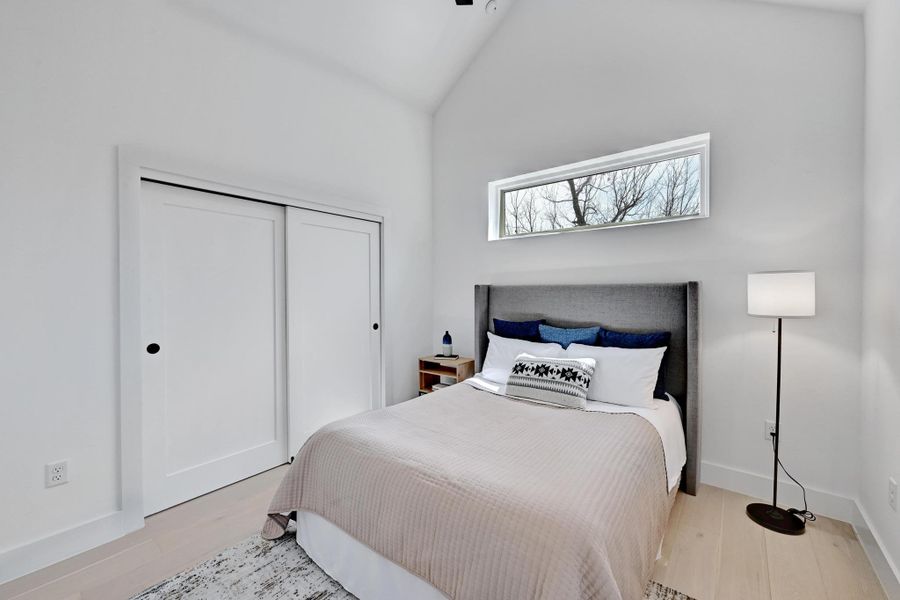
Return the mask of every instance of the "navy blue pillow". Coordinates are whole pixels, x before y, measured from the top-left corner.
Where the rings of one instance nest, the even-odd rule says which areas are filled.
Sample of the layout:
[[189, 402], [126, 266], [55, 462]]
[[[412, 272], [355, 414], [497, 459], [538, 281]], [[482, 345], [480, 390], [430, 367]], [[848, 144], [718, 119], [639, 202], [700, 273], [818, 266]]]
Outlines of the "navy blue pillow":
[[[633, 333], [619, 332], [602, 329], [599, 335], [598, 340], [600, 346], [637, 349], [646, 348], [668, 347], [671, 339], [671, 332]], [[657, 382], [654, 391], [654, 398], [667, 400], [665, 393], [665, 375], [667, 367], [668, 350], [663, 355], [658, 374]]]
[[494, 333], [499, 336], [507, 338], [518, 339], [536, 342], [540, 340], [539, 326], [545, 322], [545, 320], [523, 321], [509, 321], [493, 318], [494, 326]]
[[601, 328], [597, 327], [573, 328], [562, 328], [539, 324], [540, 341], [547, 343], [559, 343], [565, 350], [571, 342], [586, 345], [596, 345]]

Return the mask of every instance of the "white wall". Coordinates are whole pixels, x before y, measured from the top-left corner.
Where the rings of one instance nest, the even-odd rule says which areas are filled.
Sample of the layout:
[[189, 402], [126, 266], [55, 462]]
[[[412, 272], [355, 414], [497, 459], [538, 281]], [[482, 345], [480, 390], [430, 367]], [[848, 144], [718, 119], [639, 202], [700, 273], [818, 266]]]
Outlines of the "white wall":
[[[433, 336], [449, 328], [462, 352], [473, 350], [472, 285], [479, 283], [702, 281], [702, 455], [704, 480], [770, 493], [771, 449], [763, 439], [763, 421], [774, 416], [775, 339], [772, 321], [746, 317], [745, 275], [750, 271], [797, 268], [818, 272], [818, 317], [786, 322], [782, 457], [788, 468], [809, 486], [839, 497], [826, 511], [848, 518], [857, 491], [860, 322], [863, 81], [863, 29], [861, 16], [756, 3], [715, 0], [558, 0], [520, 0], [440, 108], [434, 120], [434, 177], [435, 303]], [[712, 136], [711, 219], [495, 242], [486, 242], [488, 181], [708, 131]], [[823, 503], [834, 496], [814, 494]]]
[[[393, 226], [386, 242], [385, 298], [389, 399], [410, 398], [416, 393], [415, 357], [430, 349], [431, 295], [430, 117], [395, 101], [361, 81], [325, 71], [304, 56], [203, 19], [174, 2], [36, 2], [9, 0], [0, 3], [0, 334], [0, 553], [118, 509], [116, 145], [137, 143], [214, 166], [386, 206]], [[43, 464], [68, 458], [71, 483], [44, 490]]]
[[900, 578], [900, 514], [891, 510], [887, 502], [888, 476], [900, 482], [900, 242], [896, 233], [900, 227], [900, 76], [897, 65], [900, 54], [900, 5], [894, 0], [872, 0], [866, 15], [866, 48], [865, 197], [863, 230], [864, 262], [863, 364], [860, 475], [860, 504], [880, 542], [886, 556], [893, 564], [895, 577]]

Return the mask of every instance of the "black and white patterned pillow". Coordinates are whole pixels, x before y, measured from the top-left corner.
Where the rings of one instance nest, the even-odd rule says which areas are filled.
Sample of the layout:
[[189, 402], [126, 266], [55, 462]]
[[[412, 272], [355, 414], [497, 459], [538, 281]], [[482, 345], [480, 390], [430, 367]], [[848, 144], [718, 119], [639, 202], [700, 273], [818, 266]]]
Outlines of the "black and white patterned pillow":
[[585, 408], [588, 388], [594, 373], [596, 362], [593, 358], [551, 358], [537, 357], [520, 353], [517, 357], [508, 380], [506, 391], [507, 395], [573, 408]]

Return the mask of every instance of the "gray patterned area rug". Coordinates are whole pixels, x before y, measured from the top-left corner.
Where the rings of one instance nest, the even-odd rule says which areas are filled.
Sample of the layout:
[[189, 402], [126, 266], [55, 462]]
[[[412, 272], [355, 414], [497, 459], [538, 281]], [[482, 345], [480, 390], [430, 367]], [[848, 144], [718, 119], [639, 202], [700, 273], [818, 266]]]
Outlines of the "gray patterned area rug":
[[[136, 596], [131, 600], [283, 600], [356, 600], [354, 596], [319, 568], [296, 543], [294, 533], [290, 532], [275, 542], [263, 540], [256, 534], [241, 543], [225, 550], [213, 558], [158, 584]], [[644, 600], [695, 600], [685, 594], [651, 581], [645, 591]]]

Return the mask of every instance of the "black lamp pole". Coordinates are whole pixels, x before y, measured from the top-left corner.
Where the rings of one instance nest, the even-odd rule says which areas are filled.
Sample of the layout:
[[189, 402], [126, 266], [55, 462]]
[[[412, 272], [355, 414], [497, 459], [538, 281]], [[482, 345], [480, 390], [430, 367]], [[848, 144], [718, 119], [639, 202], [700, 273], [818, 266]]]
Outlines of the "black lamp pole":
[[777, 351], [776, 414], [775, 434], [773, 439], [774, 451], [773, 480], [773, 497], [772, 506], [777, 508], [778, 459], [779, 443], [781, 388], [782, 340], [782, 317], [777, 318]]
[[750, 503], [746, 509], [747, 515], [758, 524], [769, 529], [783, 534], [798, 535], [805, 532], [805, 522], [794, 514], [777, 506], [778, 477], [779, 465], [778, 457], [780, 433], [781, 374], [782, 354], [782, 317], [777, 318], [777, 371], [776, 394], [776, 412], [775, 431], [773, 443], [774, 449], [773, 498], [771, 505], [762, 503]]

